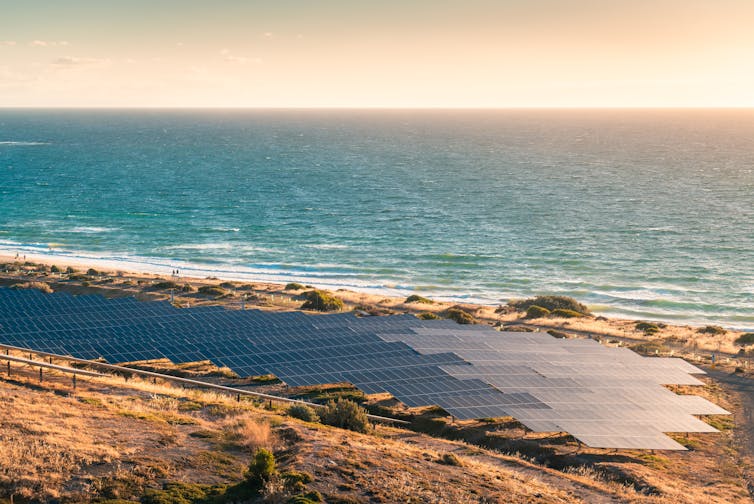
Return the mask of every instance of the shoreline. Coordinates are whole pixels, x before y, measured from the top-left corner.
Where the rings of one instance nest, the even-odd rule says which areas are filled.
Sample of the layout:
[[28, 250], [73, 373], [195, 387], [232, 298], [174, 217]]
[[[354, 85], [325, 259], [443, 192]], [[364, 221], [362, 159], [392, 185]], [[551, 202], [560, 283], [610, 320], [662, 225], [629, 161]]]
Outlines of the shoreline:
[[[27, 260], [50, 265], [55, 264], [87, 270], [91, 268], [125, 272], [141, 275], [169, 275], [177, 268], [185, 278], [205, 279], [210, 277], [225, 281], [278, 284], [283, 285], [291, 282], [314, 285], [318, 288], [335, 291], [344, 289], [362, 294], [399, 298], [404, 298], [412, 294], [419, 294], [439, 302], [496, 307], [516, 299], [554, 293], [550, 292], [541, 292], [493, 298], [455, 291], [439, 293], [431, 292], [421, 287], [415, 288], [410, 285], [372, 284], [359, 284], [357, 280], [345, 276], [339, 282], [336, 275], [315, 271], [291, 271], [276, 268], [262, 269], [228, 265], [224, 263], [213, 264], [144, 256], [116, 255], [106, 256], [95, 253], [78, 251], [70, 252], [53, 249], [45, 250], [38, 244], [13, 244], [0, 241], [0, 262], [11, 262], [16, 260], [15, 253], [19, 253], [19, 260], [23, 260], [24, 254]], [[708, 316], [686, 316], [656, 313], [650, 308], [642, 308], [639, 300], [638, 306], [624, 307], [601, 303], [587, 303], [594, 314], [613, 319], [636, 321], [655, 321], [671, 325], [703, 327], [709, 325], [720, 325], [735, 331], [754, 332], [754, 316], [729, 314], [720, 317]], [[557, 294], [579, 299], [579, 295], [566, 292]], [[454, 287], [448, 287], [444, 290], [450, 291]]]
[[[142, 300], [168, 300], [171, 296], [169, 292], [153, 288], [159, 281], [172, 281], [179, 285], [190, 284], [192, 293], [174, 292], [175, 305], [182, 306], [221, 304], [234, 309], [240, 308], [282, 311], [302, 311], [302, 290], [285, 290], [286, 284], [258, 279], [254, 281], [215, 277], [204, 277], [185, 275], [173, 276], [169, 267], [146, 271], [132, 271], [120, 268], [102, 268], [103, 263], [90, 262], [80, 258], [51, 257], [40, 254], [26, 254], [26, 262], [37, 266], [24, 266], [23, 256], [6, 255], [0, 250], [0, 265], [14, 265], [17, 273], [0, 272], [0, 286], [33, 281], [42, 281], [50, 284], [53, 289], [78, 294], [99, 294], [111, 297], [130, 295]], [[655, 334], [647, 334], [636, 328], [637, 320], [603, 316], [598, 313], [582, 318], [552, 318], [526, 319], [524, 313], [507, 310], [497, 313], [498, 306], [466, 302], [432, 300], [431, 304], [406, 302], [406, 296], [364, 292], [343, 288], [329, 289], [324, 285], [306, 285], [306, 290], [313, 288], [327, 290], [344, 302], [344, 311], [359, 309], [377, 314], [407, 313], [416, 315], [427, 312], [440, 315], [449, 308], [458, 308], [472, 315], [478, 322], [515, 330], [535, 330], [564, 332], [574, 337], [596, 337], [615, 344], [646, 343], [675, 355], [687, 354], [696, 358], [704, 353], [724, 353], [731, 357], [736, 356], [740, 348], [733, 343], [736, 338], [747, 331], [725, 328], [725, 334], [719, 335], [700, 333], [701, 326], [657, 322], [662, 329]], [[54, 265], [63, 270], [70, 266], [82, 274], [92, 268], [104, 274], [88, 281], [68, 279], [66, 275], [42, 272], [38, 268], [42, 264], [47, 270]], [[203, 286], [218, 286], [223, 284], [227, 287], [227, 294], [219, 297], [207, 297], [197, 293], [196, 289]]]

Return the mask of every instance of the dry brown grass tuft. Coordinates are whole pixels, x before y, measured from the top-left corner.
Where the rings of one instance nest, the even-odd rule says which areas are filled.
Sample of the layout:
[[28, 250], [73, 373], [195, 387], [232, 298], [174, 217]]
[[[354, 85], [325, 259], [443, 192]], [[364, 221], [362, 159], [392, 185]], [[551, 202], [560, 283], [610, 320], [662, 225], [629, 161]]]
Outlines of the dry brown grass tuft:
[[255, 452], [259, 448], [264, 448], [272, 451], [277, 447], [278, 441], [277, 437], [274, 433], [269, 422], [265, 420], [249, 416], [237, 417], [225, 422], [225, 436], [227, 441], [237, 446], [245, 448], [251, 453]]

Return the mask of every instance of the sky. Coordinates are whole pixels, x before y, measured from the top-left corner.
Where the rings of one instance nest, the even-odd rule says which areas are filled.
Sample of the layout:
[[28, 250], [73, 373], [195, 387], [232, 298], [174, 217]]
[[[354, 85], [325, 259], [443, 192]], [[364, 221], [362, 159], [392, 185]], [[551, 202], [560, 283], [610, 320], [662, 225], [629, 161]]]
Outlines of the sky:
[[315, 107], [438, 108], [579, 107], [754, 107], [754, 0], [381, 0], [266, 0], [126, 0], [0, 0], [0, 107]]

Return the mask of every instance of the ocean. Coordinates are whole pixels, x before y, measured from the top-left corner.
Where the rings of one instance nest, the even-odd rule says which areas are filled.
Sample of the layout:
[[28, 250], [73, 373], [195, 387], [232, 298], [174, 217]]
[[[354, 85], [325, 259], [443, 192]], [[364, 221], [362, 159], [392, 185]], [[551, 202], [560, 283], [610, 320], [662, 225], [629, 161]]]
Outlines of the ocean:
[[314, 110], [42, 110], [0, 109], [0, 253], [84, 259], [122, 269], [164, 272], [179, 268], [182, 274], [248, 280], [309, 283], [332, 289], [342, 288], [395, 295], [415, 293], [438, 299], [495, 304], [539, 294], [572, 295], [604, 315], [692, 324], [715, 324], [754, 329], [754, 110], [546, 110], [436, 111]]

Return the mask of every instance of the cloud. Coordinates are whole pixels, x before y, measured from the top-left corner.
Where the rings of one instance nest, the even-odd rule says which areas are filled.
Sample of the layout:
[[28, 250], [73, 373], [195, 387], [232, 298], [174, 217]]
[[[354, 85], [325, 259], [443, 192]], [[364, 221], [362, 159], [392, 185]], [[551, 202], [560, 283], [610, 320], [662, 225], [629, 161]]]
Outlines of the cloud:
[[232, 63], [244, 65], [249, 64], [261, 64], [263, 59], [256, 57], [251, 58], [247, 57], [234, 55], [227, 49], [223, 49], [219, 52], [224, 61]]
[[0, 46], [15, 46], [17, 42], [8, 40], [6, 41], [0, 41]]
[[68, 46], [71, 44], [67, 41], [50, 41], [38, 40], [34, 40], [29, 43], [30, 46], [35, 47], [51, 47], [64, 46]]
[[61, 57], [53, 60], [52, 65], [57, 68], [69, 68], [89, 66], [105, 66], [110, 64], [112, 60], [105, 58], [89, 58], [73, 57], [67, 56], [69, 57]]

